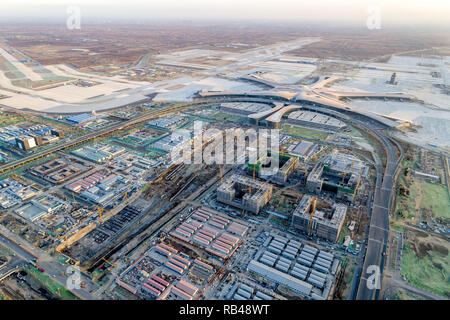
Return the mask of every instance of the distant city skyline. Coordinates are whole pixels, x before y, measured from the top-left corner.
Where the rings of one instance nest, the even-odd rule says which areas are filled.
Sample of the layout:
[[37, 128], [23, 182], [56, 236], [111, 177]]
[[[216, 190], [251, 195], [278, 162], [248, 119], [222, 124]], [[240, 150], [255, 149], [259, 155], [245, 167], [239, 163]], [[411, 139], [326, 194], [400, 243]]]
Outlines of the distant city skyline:
[[297, 0], [155, 0], [148, 1], [142, 0], [129, 0], [125, 2], [118, 0], [4, 0], [0, 2], [0, 22], [16, 21], [22, 19], [26, 20], [33, 18], [33, 22], [40, 22], [46, 19], [54, 20], [65, 19], [67, 15], [67, 7], [75, 5], [81, 8], [83, 16], [86, 20], [99, 19], [121, 19], [138, 20], [142, 22], [158, 19], [173, 19], [206, 20], [210, 19], [257, 20], [266, 20], [293, 22], [327, 22], [364, 23], [370, 14], [368, 11], [371, 6], [379, 7], [381, 14], [382, 23], [386, 25], [425, 25], [436, 26], [449, 24], [450, 4], [449, 0], [413, 0], [409, 1], [399, 0], [322, 0], [317, 2]]

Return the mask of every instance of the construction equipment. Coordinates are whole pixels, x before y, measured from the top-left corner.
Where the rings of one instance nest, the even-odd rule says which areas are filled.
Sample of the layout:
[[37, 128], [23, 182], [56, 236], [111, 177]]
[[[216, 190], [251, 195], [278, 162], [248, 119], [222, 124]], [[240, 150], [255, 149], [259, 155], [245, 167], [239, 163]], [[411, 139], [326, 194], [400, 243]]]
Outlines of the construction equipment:
[[313, 162], [316, 163], [317, 161], [318, 155], [317, 154], [313, 156]]
[[308, 227], [308, 234], [312, 233], [311, 232], [312, 224], [313, 217], [316, 209], [316, 203], [317, 199], [315, 196], [312, 201], [311, 207], [310, 211], [311, 209], [310, 219]]
[[76, 233], [78, 231], [74, 231], [72, 232], [71, 232], [62, 236], [58, 237], [58, 239], [60, 239], [64, 238], [66, 243], [68, 241], [68, 237], [71, 235]]
[[339, 173], [337, 174], [342, 175], [341, 185], [342, 184], [344, 183], [344, 180], [348, 172], [342, 172], [344, 173]]
[[102, 207], [98, 206], [97, 205], [98, 210], [98, 214], [100, 219], [102, 219], [102, 215], [104, 211], [105, 212], [107, 210]]
[[223, 183], [223, 175], [221, 166], [219, 163], [218, 167], [219, 166], [220, 176], [221, 186]]
[[124, 194], [123, 199], [122, 197], [122, 201], [125, 200], [127, 200], [127, 195], [131, 187], [131, 183], [130, 185]]
[[114, 267], [118, 266], [114, 263], [112, 263], [107, 260], [103, 257], [102, 256], [102, 260], [109, 264], [110, 266]]
[[347, 174], [351, 173], [351, 171], [353, 168], [355, 161], [356, 160], [352, 161], [351, 167], [350, 167], [349, 171], [343, 172], [344, 173], [339, 173], [337, 174], [342, 175], [342, 179], [341, 184], [345, 183], [344, 182], [344, 180]]

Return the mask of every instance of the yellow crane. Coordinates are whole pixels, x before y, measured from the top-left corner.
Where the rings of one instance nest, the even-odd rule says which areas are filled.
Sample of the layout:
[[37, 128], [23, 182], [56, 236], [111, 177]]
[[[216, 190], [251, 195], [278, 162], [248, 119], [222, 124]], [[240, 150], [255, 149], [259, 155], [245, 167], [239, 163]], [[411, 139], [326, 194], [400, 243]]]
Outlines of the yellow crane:
[[342, 175], [341, 185], [342, 184], [344, 183], [344, 180], [348, 172], [342, 172], [344, 173], [339, 173], [337, 174]]
[[221, 166], [219, 163], [218, 167], [219, 166], [220, 177], [221, 185], [223, 184], [223, 175]]
[[124, 195], [122, 200], [127, 200], [127, 195], [131, 187], [131, 184], [126, 191], [123, 195]]
[[318, 156], [316, 155], [314, 155], [313, 158], [313, 162], [316, 163], [317, 161]]
[[339, 173], [339, 175], [342, 175], [341, 185], [342, 184], [344, 183], [344, 180], [347, 174], [350, 173], [351, 173], [351, 171], [353, 168], [355, 161], [352, 161], [351, 167], [350, 170], [342, 173]]
[[72, 231], [74, 232], [71, 232], [62, 236], [58, 237], [58, 239], [62, 239], [62, 238], [66, 239], [63, 241], [67, 242], [68, 241], [68, 237], [71, 235], [76, 233], [76, 231]]
[[103, 257], [102, 260], [109, 264], [110, 266], [114, 267], [118, 266], [114, 263], [112, 263], [107, 260]]
[[98, 214], [100, 219], [102, 220], [103, 212], [104, 212], [107, 210], [102, 207], [98, 206], [97, 205], [98, 210]]
[[312, 226], [312, 222], [313, 218], [316, 208], [316, 204], [317, 198], [314, 197], [312, 201], [311, 207], [310, 222], [309, 220], [308, 230], [308, 234], [310, 234]]

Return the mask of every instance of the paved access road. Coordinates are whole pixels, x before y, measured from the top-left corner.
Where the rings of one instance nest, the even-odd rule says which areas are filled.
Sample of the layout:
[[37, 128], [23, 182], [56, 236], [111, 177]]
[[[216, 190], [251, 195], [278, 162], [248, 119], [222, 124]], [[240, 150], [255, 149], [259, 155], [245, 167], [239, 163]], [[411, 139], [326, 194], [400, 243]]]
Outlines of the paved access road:
[[[24, 240], [12, 233], [3, 226], [0, 225], [0, 243], [14, 252], [26, 262], [37, 265], [46, 271], [44, 272], [63, 287], [66, 287], [67, 277], [65, 273], [67, 267], [40, 249], [33, 247]], [[87, 289], [80, 288], [80, 289], [69, 290], [76, 296], [81, 299], [89, 300], [93, 300], [95, 299]], [[82, 281], [92, 286], [92, 282], [88, 279], [82, 277]]]
[[[370, 300], [377, 299], [381, 283], [385, 252], [388, 241], [389, 229], [389, 214], [394, 183], [394, 176], [402, 156], [398, 158], [393, 144], [389, 138], [381, 132], [370, 128], [366, 123], [365, 127], [378, 137], [386, 152], [386, 167], [383, 175], [381, 164], [376, 164], [376, 169], [377, 175], [375, 193], [371, 216], [367, 249], [356, 298], [358, 300]], [[377, 279], [379, 286], [373, 287], [368, 285], [369, 276], [370, 280]], [[368, 269], [372, 266], [375, 266], [379, 269]], [[371, 277], [376, 271], [377, 273], [376, 277]]]

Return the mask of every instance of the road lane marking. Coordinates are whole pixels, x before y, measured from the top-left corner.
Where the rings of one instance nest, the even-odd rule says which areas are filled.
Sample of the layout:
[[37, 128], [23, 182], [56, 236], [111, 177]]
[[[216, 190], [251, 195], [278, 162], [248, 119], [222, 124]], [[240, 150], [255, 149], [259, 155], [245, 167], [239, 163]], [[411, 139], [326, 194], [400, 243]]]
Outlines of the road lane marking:
[[386, 207], [377, 205], [377, 204], [372, 205], [375, 207], [383, 208], [381, 209], [390, 210]]

